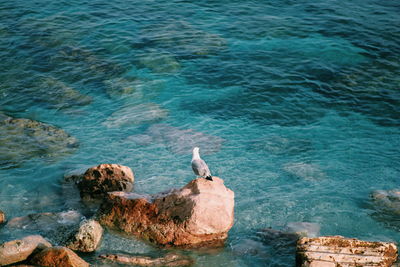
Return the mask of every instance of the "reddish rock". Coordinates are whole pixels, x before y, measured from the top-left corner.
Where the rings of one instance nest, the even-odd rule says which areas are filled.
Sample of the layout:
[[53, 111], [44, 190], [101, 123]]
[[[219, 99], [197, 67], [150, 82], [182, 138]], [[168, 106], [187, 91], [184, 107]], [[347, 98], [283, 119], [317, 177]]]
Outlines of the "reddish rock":
[[128, 167], [117, 164], [102, 164], [88, 169], [84, 174], [81, 179], [77, 184], [81, 194], [83, 197], [87, 196], [97, 198], [101, 197], [109, 192], [116, 191], [131, 191], [133, 187], [134, 177], [132, 170]]
[[99, 211], [98, 216], [100, 223], [112, 228], [126, 232], [162, 246], [187, 246], [222, 245], [234, 221], [234, 192], [224, 186], [223, 180], [214, 176], [212, 181], [201, 178], [193, 180], [181, 189], [175, 189], [168, 192], [146, 197], [134, 193], [114, 192], [110, 193], [103, 203]]
[[141, 266], [150, 266], [155, 267], [160, 266], [167, 267], [190, 266], [194, 264], [194, 260], [189, 257], [180, 255], [175, 253], [170, 253], [165, 256], [158, 258], [153, 258], [145, 256], [133, 256], [118, 254], [113, 254], [99, 255], [100, 258], [115, 262], [122, 264], [125, 264]]
[[28, 236], [20, 240], [15, 240], [4, 243], [0, 245], [0, 266], [6, 265], [23, 261], [27, 259], [34, 251], [40, 250], [51, 246], [51, 244], [47, 241], [40, 235], [31, 235], [33, 236]]
[[390, 267], [397, 260], [397, 248], [394, 243], [378, 242], [371, 242], [354, 239], [344, 238], [340, 236], [326, 236], [328, 237], [307, 238], [305, 237], [300, 239], [297, 244], [297, 254], [296, 258], [297, 266], [308, 267], [316, 267], [361, 266], [369, 266]]
[[97, 221], [93, 220], [89, 220], [87, 221], [82, 221], [77, 232], [73, 236], [66, 246], [71, 249], [76, 251], [87, 252], [92, 252], [96, 250], [100, 243], [102, 236], [103, 232], [103, 228], [101, 226]]
[[39, 253], [34, 256], [30, 261], [31, 264], [38, 265], [45, 267], [89, 267], [89, 264], [82, 259], [70, 249], [63, 247], [54, 247], [48, 248], [43, 250]]
[[5, 221], [6, 223], [6, 217], [4, 212], [0, 210], [0, 224], [4, 223]]

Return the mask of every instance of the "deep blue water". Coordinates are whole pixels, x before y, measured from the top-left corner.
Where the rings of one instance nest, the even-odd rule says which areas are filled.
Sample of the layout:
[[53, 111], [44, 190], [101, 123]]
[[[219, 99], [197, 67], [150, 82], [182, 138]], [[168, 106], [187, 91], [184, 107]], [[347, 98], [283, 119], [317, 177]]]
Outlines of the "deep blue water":
[[[62, 211], [70, 209], [62, 190], [61, 182], [65, 173], [103, 163], [118, 163], [131, 167], [135, 173], [135, 191], [139, 193], [154, 193], [173, 187], [183, 186], [194, 177], [190, 165], [190, 146], [199, 145], [214, 175], [220, 176], [235, 193], [235, 222], [224, 249], [212, 253], [195, 251], [189, 252], [196, 260], [196, 266], [292, 266], [294, 257], [277, 252], [266, 245], [256, 246], [256, 231], [268, 227], [281, 230], [289, 222], [311, 222], [321, 225], [321, 235], [340, 235], [370, 240], [400, 242], [400, 222], [394, 218], [382, 218], [374, 212], [370, 199], [371, 192], [380, 189], [386, 190], [398, 188], [400, 175], [400, 4], [396, 1], [359, 0], [349, 1], [178, 1], [106, 1], [102, 0], [36, 1], [0, 1], [0, 111], [10, 116], [33, 119], [60, 127], [79, 140], [79, 148], [69, 154], [54, 158], [35, 155], [0, 164], [0, 207], [10, 218], [35, 212]], [[115, 250], [131, 253], [162, 253], [157, 249], [135, 240], [107, 234], [98, 253]], [[96, 266], [104, 266], [95, 255], [85, 256]], [[0, 230], [0, 241], [13, 235]], [[73, 96], [65, 97], [59, 88], [66, 88]], [[197, 144], [189, 139], [194, 135], [202, 137]], [[15, 153], [24, 155], [24, 148], [20, 147]], [[11, 153], [1, 148], [0, 154]]]

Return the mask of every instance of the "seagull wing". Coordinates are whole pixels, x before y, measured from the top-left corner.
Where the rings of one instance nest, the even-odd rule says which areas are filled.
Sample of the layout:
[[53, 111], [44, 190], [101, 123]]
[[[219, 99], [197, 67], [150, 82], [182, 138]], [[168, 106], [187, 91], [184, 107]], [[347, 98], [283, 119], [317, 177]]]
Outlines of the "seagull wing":
[[210, 170], [209, 169], [207, 165], [204, 161], [205, 160], [199, 159], [195, 159], [194, 161], [193, 159], [191, 163], [192, 167], [192, 168], [195, 174], [199, 176], [206, 177], [211, 176]]

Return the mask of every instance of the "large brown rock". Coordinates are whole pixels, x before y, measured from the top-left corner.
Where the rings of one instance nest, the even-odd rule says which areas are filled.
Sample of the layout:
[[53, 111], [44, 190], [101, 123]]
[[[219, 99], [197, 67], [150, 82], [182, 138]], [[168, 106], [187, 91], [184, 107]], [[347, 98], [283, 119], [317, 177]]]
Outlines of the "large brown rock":
[[128, 167], [117, 164], [101, 164], [97, 166], [90, 168], [85, 172], [80, 180], [77, 184], [80, 191], [82, 198], [87, 196], [97, 198], [104, 196], [107, 192], [118, 191], [131, 191], [133, 187], [134, 177], [132, 170]]
[[4, 212], [0, 210], [0, 224], [4, 223], [6, 221], [6, 217]]
[[34, 252], [52, 246], [49, 242], [45, 240], [42, 236], [38, 235], [31, 235], [33, 236], [28, 236], [20, 240], [14, 240], [4, 243], [0, 245], [0, 266], [7, 265], [14, 263], [20, 262], [25, 260]]
[[87, 252], [92, 252], [96, 250], [100, 243], [102, 236], [103, 232], [103, 228], [101, 226], [97, 221], [93, 220], [89, 220], [85, 221], [82, 221], [77, 232], [73, 235], [71, 239], [66, 246], [71, 249], [76, 251]]
[[394, 243], [376, 242], [371, 242], [354, 239], [344, 238], [340, 236], [325, 236], [327, 237], [307, 238], [305, 237], [300, 239], [297, 244], [297, 253], [296, 258], [297, 266], [310, 267], [320, 267], [371, 266], [389, 267], [397, 260], [397, 248]]
[[159, 266], [168, 267], [189, 266], [194, 264], [194, 260], [189, 257], [174, 253], [169, 253], [163, 257], [157, 258], [153, 258], [145, 256], [133, 256], [118, 254], [110, 254], [100, 255], [99, 257], [110, 261], [115, 262], [122, 264], [125, 264], [141, 266], [150, 266], [155, 267]]
[[89, 264], [81, 258], [71, 250], [67, 248], [63, 247], [51, 247], [53, 248], [48, 248], [35, 255], [30, 261], [31, 264], [38, 265], [45, 267], [89, 267]]
[[193, 180], [181, 189], [175, 189], [166, 193], [162, 193], [152, 196], [142, 196], [134, 193], [114, 192], [110, 193], [103, 203], [99, 211], [98, 216], [100, 223], [112, 228], [117, 229], [144, 239], [162, 246], [201, 246], [207, 244], [222, 245], [234, 221], [234, 192], [224, 186], [223, 180], [214, 176], [212, 181], [201, 178]]

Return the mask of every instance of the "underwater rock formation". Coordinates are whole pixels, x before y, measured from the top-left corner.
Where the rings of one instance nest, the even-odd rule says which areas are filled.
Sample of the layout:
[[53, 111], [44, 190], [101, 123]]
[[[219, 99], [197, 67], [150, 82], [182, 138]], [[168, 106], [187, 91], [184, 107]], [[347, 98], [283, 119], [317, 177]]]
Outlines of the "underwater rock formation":
[[185, 256], [175, 253], [169, 253], [163, 257], [153, 258], [145, 256], [134, 256], [118, 254], [110, 254], [100, 255], [99, 257], [110, 261], [115, 262], [122, 264], [125, 264], [141, 266], [150, 266], [155, 267], [159, 266], [168, 267], [191, 266], [195, 261], [189, 257]]
[[52, 247], [43, 250], [34, 256], [30, 261], [31, 264], [33, 264], [45, 267], [89, 267], [89, 264], [86, 262], [70, 249], [63, 247]]
[[128, 137], [128, 140], [132, 141], [140, 145], [148, 145], [153, 142], [157, 142], [162, 143], [171, 151], [176, 154], [191, 154], [193, 147], [201, 146], [203, 154], [209, 154], [214, 153], [219, 151], [222, 145], [225, 140], [217, 136], [208, 135], [201, 132], [198, 132], [192, 129], [182, 129], [164, 124], [156, 124], [149, 127], [145, 134], [135, 135]]
[[4, 243], [0, 245], [0, 266], [7, 265], [23, 261], [27, 259], [32, 253], [37, 252], [45, 248], [53, 246], [49, 242], [39, 235], [32, 235], [24, 237], [20, 240], [14, 240]]
[[307, 238], [305, 237], [300, 239], [297, 244], [297, 253], [296, 258], [297, 266], [329, 267], [344, 266], [373, 266], [390, 267], [397, 260], [397, 248], [394, 243], [361, 241], [361, 240], [345, 238], [340, 236], [325, 236], [327, 237]]
[[78, 146], [78, 140], [61, 129], [54, 126], [37, 121], [23, 118], [14, 118], [0, 114], [0, 145], [2, 148], [0, 151], [0, 168], [4, 167], [5, 168], [15, 167], [19, 164], [34, 157], [44, 157], [53, 159], [73, 152]]
[[196, 246], [211, 245], [215, 246], [222, 245], [233, 223], [234, 217], [234, 192], [224, 186], [223, 180], [214, 176], [212, 181], [201, 178], [193, 180], [181, 189], [175, 189], [151, 196], [145, 196], [132, 193], [118, 192], [111, 192], [98, 211], [98, 221], [105, 226], [128, 233], [162, 246]]
[[111, 114], [111, 116], [103, 122], [103, 125], [109, 128], [114, 128], [123, 126], [136, 125], [143, 123], [147, 123], [157, 121], [163, 119], [168, 116], [168, 111], [157, 104], [153, 103], [144, 103], [140, 104], [131, 106], [127, 106]]
[[89, 168], [82, 176], [77, 183], [80, 193], [82, 197], [88, 197], [97, 198], [101, 197], [105, 195], [109, 192], [116, 191], [123, 191], [127, 192], [132, 190], [133, 186], [134, 179], [134, 175], [132, 171], [129, 167], [116, 164], [101, 164], [94, 167]]

